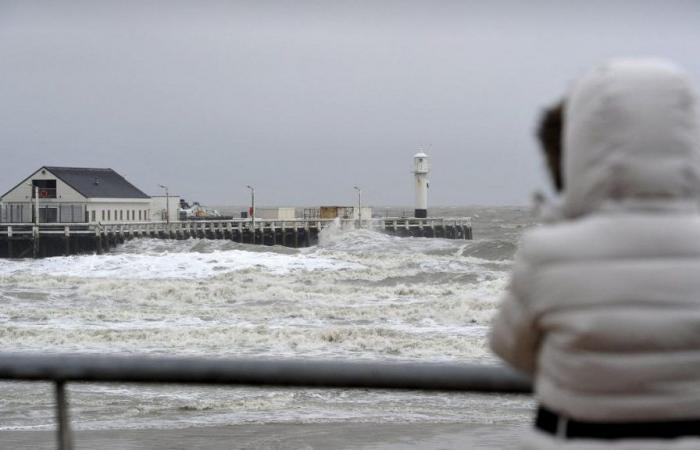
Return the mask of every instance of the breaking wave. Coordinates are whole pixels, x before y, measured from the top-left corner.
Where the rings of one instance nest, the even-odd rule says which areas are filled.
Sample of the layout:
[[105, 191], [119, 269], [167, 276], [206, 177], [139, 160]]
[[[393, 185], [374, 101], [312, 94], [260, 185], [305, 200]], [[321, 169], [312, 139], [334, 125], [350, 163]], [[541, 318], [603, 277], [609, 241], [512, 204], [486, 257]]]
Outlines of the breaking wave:
[[[14, 350], [207, 355], [224, 356], [301, 357], [425, 360], [493, 360], [486, 348], [486, 331], [508, 277], [516, 240], [492, 237], [474, 241], [394, 237], [370, 230], [341, 230], [336, 228], [322, 232], [319, 246], [301, 249], [255, 246], [230, 242], [193, 239], [177, 241], [150, 239], [132, 240], [106, 255], [86, 255], [35, 260], [0, 260], [0, 347]], [[222, 394], [219, 401], [197, 389], [172, 395], [168, 389], [94, 386], [76, 389], [76, 404], [94, 408], [90, 422], [77, 406], [78, 428], [177, 426], [176, 418], [186, 413], [189, 423], [237, 423], [263, 417], [277, 421], [301, 420], [293, 408], [271, 413], [274, 406], [304, 403], [303, 420], [377, 419], [362, 404], [362, 395], [354, 394], [353, 408], [310, 406], [331, 403], [326, 390], [315, 400], [306, 392], [243, 390]], [[19, 401], [29, 402], [37, 415], [48, 399], [20, 382], [4, 398], [6, 406]], [[14, 415], [11, 405], [0, 412], [1, 429], [41, 427], [43, 422]], [[142, 414], [118, 413], [114, 405], [135, 403], [153, 409]], [[405, 412], [385, 415], [385, 420], [422, 420]], [[399, 404], [390, 394], [380, 394], [388, 409]], [[168, 406], [156, 406], [158, 396], [175, 396]], [[439, 396], [429, 401], [444, 402]]]

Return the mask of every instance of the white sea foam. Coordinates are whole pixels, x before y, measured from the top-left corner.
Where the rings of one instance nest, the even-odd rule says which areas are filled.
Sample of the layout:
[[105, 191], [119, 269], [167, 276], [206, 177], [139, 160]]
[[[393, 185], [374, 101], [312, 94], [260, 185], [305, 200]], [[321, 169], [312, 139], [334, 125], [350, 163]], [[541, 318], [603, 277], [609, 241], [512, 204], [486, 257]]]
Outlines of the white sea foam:
[[235, 250], [206, 253], [182, 253], [138, 254], [130, 253], [95, 255], [86, 255], [48, 258], [39, 260], [7, 261], [0, 262], [0, 276], [22, 274], [119, 279], [184, 279], [207, 278], [221, 273], [256, 268], [272, 273], [286, 273], [298, 271], [331, 270], [351, 269], [353, 265], [342, 261], [299, 254], [293, 255], [251, 252]]
[[[488, 326], [508, 277], [509, 265], [507, 242], [488, 243], [394, 237], [368, 230], [335, 230], [322, 233], [320, 246], [297, 250], [278, 247], [247, 246], [226, 241], [187, 240], [183, 241], [133, 240], [110, 254], [14, 261], [0, 260], [0, 347], [11, 350], [291, 357], [355, 358], [417, 360], [492, 360], [485, 343]], [[423, 403], [393, 394], [360, 394], [325, 390], [317, 397], [306, 391], [234, 390], [144, 388], [126, 387], [75, 388], [74, 403], [78, 428], [91, 429], [119, 427], [171, 427], [194, 423], [219, 424], [262, 421], [387, 420], [457, 420], [466, 410], [451, 414], [443, 408], [451, 396], [426, 396]], [[41, 417], [51, 398], [24, 384], [3, 391], [0, 429], [50, 426], [50, 414]], [[23, 404], [30, 415], [15, 414]], [[479, 420], [489, 420], [489, 413], [482, 412]], [[458, 407], [469, 409], [469, 399]]]

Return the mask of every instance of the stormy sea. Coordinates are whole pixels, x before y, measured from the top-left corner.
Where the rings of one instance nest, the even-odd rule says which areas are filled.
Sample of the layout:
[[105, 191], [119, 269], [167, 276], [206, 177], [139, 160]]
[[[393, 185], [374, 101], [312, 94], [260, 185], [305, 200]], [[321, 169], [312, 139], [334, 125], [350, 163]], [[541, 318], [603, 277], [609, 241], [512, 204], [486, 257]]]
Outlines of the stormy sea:
[[[368, 229], [342, 230], [333, 226], [321, 233], [319, 245], [300, 249], [254, 246], [227, 241], [135, 239], [104, 255], [86, 255], [35, 260], [0, 260], [0, 347], [3, 351], [287, 358], [497, 363], [485, 344], [489, 326], [507, 279], [520, 234], [535, 222], [527, 207], [459, 207], [431, 210], [432, 216], [472, 217], [474, 241], [393, 237]], [[331, 424], [337, 428], [328, 435], [348, 435], [336, 448], [360, 448], [362, 424], [370, 424], [376, 432], [409, 423], [414, 430], [437, 430], [441, 426], [475, 431], [459, 435], [464, 446], [500, 447], [517, 438], [505, 432], [523, 427], [531, 419], [532, 399], [526, 396], [384, 391], [370, 390], [213, 387], [74, 383], [69, 385], [73, 430], [116, 438], [131, 431], [150, 434], [154, 448], [180, 448], [167, 441], [168, 432], [236, 429], [280, 431], [282, 438], [272, 441], [240, 440], [241, 447], [293, 447], [304, 444], [304, 430], [318, 430]], [[0, 442], [28, 448], [52, 448], [55, 423], [52, 385], [42, 383], [0, 382]], [[395, 448], [410, 448], [410, 438], [395, 442]], [[202, 433], [203, 444], [217, 436]], [[221, 448], [237, 448], [233, 440]], [[130, 445], [111, 444], [115, 448], [126, 448]]]

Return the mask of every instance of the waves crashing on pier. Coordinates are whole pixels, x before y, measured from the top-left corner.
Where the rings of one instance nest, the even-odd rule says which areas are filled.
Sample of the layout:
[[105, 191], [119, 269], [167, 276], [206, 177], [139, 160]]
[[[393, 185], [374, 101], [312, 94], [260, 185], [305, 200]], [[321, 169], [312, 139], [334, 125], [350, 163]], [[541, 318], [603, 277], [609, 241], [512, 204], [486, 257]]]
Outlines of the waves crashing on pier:
[[[532, 223], [523, 208], [476, 210], [474, 241], [392, 237], [372, 230], [335, 230], [322, 236], [318, 246], [301, 249], [255, 246], [225, 241], [198, 240], [170, 241], [151, 239], [130, 241], [108, 254], [11, 261], [0, 260], [0, 345], [4, 350], [207, 355], [211, 356], [310, 357], [314, 358], [493, 361], [485, 345], [488, 326], [506, 281], [519, 234]], [[474, 406], [486, 402], [484, 397], [335, 390], [302, 390], [246, 388], [188, 388], [87, 385], [72, 385], [77, 429], [172, 427], [257, 422], [378, 421], [461, 421], [467, 416], [482, 423], [517, 417], [530, 400], [502, 398], [493, 411]], [[5, 407], [0, 410], [0, 429], [31, 429], [52, 426], [51, 392], [47, 385], [45, 392], [30, 384], [14, 383], [0, 395]]]

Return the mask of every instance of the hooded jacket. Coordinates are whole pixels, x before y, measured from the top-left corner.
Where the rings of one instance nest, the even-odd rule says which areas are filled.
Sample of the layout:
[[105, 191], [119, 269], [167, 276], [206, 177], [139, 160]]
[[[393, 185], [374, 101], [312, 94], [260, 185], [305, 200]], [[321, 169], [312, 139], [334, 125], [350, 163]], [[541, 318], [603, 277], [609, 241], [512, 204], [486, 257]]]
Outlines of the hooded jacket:
[[491, 329], [491, 348], [507, 362], [533, 376], [537, 400], [554, 411], [574, 419], [601, 422], [653, 421], [700, 418], [700, 119], [696, 97], [686, 74], [671, 63], [654, 59], [613, 61], [588, 73], [574, 85], [566, 100], [563, 165], [565, 188], [561, 200], [561, 218], [557, 223], [541, 226], [523, 235], [514, 266], [511, 282]]

